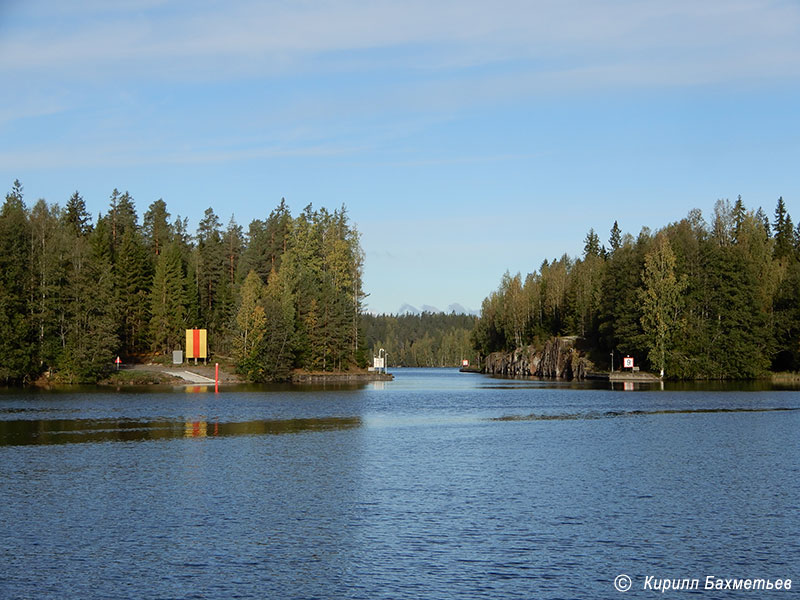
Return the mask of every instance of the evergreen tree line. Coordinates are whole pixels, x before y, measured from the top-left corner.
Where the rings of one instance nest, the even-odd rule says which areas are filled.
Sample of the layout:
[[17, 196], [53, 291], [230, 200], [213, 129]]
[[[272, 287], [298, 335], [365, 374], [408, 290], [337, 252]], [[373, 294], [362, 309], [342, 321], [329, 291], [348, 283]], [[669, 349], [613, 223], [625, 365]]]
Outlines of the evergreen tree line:
[[386, 351], [388, 364], [392, 366], [413, 367], [452, 367], [461, 366], [463, 358], [470, 360], [470, 364], [477, 364], [477, 351], [472, 347], [471, 334], [478, 318], [470, 315], [423, 312], [418, 315], [362, 315], [362, 325], [367, 346], [372, 350], [373, 356], [377, 356], [381, 347]]
[[109, 373], [117, 354], [125, 358], [148, 353], [170, 355], [173, 349], [182, 349], [186, 328], [207, 328], [209, 351], [218, 357], [234, 359], [240, 372], [253, 381], [285, 380], [294, 368], [325, 371], [346, 369], [358, 361], [365, 362], [359, 319], [364, 295], [361, 289], [363, 257], [356, 228], [349, 221], [345, 207], [333, 212], [308, 206], [294, 218], [283, 200], [264, 220], [253, 220], [246, 234], [232, 217], [226, 228], [211, 208], [207, 209], [194, 235], [189, 234], [187, 218], [172, 218], [161, 198], [151, 204], [140, 222], [131, 195], [113, 190], [108, 209], [94, 224], [78, 191], [62, 207], [40, 200], [29, 210], [24, 203], [22, 186], [16, 180], [0, 211], [0, 383], [25, 383], [48, 371], [62, 381], [93, 382]]
[[635, 238], [613, 224], [606, 248], [592, 228], [586, 236], [582, 258], [574, 259], [564, 255], [524, 277], [506, 272], [498, 289], [483, 301], [481, 316], [473, 332], [473, 342], [482, 355], [542, 342], [551, 336], [574, 335], [587, 339], [598, 364], [610, 363], [613, 350], [618, 369], [622, 355], [631, 355], [643, 367], [673, 378], [698, 379], [756, 378], [770, 371], [800, 370], [800, 227], [795, 229], [783, 199], [779, 197], [772, 222], [762, 209], [748, 210], [740, 197], [734, 202], [718, 200], [709, 223], [698, 209], [691, 210], [687, 217], [654, 233], [645, 227]]

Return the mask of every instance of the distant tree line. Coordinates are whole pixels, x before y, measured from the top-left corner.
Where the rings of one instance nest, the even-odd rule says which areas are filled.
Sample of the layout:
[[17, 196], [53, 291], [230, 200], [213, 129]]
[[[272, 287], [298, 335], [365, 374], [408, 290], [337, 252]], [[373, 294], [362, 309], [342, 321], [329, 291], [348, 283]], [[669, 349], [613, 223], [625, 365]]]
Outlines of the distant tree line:
[[362, 315], [362, 325], [367, 346], [372, 350], [373, 356], [377, 356], [381, 347], [386, 351], [388, 364], [392, 366], [415, 367], [453, 367], [460, 366], [463, 359], [469, 359], [471, 364], [476, 364], [477, 353], [471, 342], [471, 334], [478, 317], [467, 315], [424, 312], [418, 315], [409, 314], [401, 315]]
[[599, 361], [610, 362], [611, 353], [631, 355], [646, 368], [677, 378], [731, 379], [759, 377], [769, 371], [800, 370], [800, 227], [795, 229], [783, 199], [779, 198], [771, 221], [760, 207], [757, 211], [747, 210], [740, 196], [733, 205], [727, 200], [718, 200], [709, 222], [697, 208], [685, 218], [654, 232], [644, 227], [635, 239], [613, 224], [606, 248], [592, 228], [586, 236], [582, 258], [574, 259], [564, 255], [558, 260], [544, 261], [538, 270], [526, 275], [505, 273], [498, 289], [483, 301], [481, 316], [473, 332], [473, 342], [482, 355], [542, 342], [553, 335], [576, 335], [588, 339]]
[[94, 224], [78, 191], [62, 207], [40, 200], [29, 210], [24, 203], [22, 185], [16, 180], [0, 211], [0, 384], [27, 382], [48, 371], [62, 381], [93, 382], [109, 373], [115, 358], [147, 353], [171, 354], [172, 349], [182, 349], [185, 328], [207, 328], [210, 351], [218, 356], [233, 358], [242, 374], [254, 381], [284, 380], [294, 368], [325, 371], [346, 369], [358, 362], [366, 364], [365, 346], [359, 332], [363, 294], [361, 285], [363, 257], [356, 228], [350, 223], [345, 207], [333, 212], [308, 206], [294, 218], [283, 200], [265, 219], [252, 221], [246, 234], [233, 218], [224, 228], [212, 208], [207, 209], [194, 235], [189, 233], [187, 218], [172, 219], [163, 200], [152, 202], [140, 223], [131, 195], [113, 190], [108, 209]]

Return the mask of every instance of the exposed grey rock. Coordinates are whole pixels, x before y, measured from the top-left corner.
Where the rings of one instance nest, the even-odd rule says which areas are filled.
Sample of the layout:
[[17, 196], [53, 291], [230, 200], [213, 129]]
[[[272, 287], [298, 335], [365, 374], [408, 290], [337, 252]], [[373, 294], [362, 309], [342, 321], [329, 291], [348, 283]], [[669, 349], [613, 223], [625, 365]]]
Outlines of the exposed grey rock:
[[587, 373], [593, 370], [593, 366], [590, 360], [577, 348], [578, 337], [557, 337], [549, 340], [540, 348], [533, 346], [526, 346], [507, 353], [499, 352], [493, 353], [486, 357], [484, 364], [483, 373], [507, 376], [534, 376], [567, 380], [584, 379]]

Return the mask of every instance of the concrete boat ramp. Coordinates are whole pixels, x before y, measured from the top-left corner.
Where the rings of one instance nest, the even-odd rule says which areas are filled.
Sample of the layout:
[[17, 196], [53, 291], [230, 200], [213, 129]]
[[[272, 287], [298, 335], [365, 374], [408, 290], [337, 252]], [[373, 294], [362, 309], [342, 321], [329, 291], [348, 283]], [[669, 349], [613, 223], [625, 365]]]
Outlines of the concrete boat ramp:
[[215, 383], [215, 380], [189, 371], [164, 371], [168, 374], [178, 378], [181, 378], [188, 382], [196, 384], [211, 384]]

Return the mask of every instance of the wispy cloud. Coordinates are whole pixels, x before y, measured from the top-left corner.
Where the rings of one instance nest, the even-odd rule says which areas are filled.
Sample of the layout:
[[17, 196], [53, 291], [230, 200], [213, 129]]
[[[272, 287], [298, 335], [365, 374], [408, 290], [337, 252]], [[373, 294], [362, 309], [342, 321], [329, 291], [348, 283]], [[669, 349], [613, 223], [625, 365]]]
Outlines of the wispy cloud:
[[153, 152], [152, 145], [132, 146], [128, 143], [99, 145], [87, 143], [81, 146], [52, 145], [47, 148], [0, 152], [0, 163], [5, 169], [18, 170], [41, 168], [118, 167], [131, 167], [153, 165], [198, 165], [253, 160], [261, 160], [285, 158], [309, 158], [346, 156], [359, 152], [364, 149], [345, 146], [321, 145], [311, 145], [292, 147], [207, 148], [186, 146], [180, 149], [171, 148], [162, 152]]
[[[404, 68], [445, 70], [474, 67], [499, 61], [546, 62], [545, 72], [564, 66], [567, 74], [613, 62], [621, 74], [634, 56], [642, 62], [653, 61], [653, 70], [666, 63], [665, 75], [702, 64], [722, 69], [728, 78], [770, 72], [776, 76], [797, 74], [800, 43], [800, 7], [794, 3], [765, 0], [730, 0], [653, 2], [632, 1], [600, 2], [570, 0], [530, 2], [513, 0], [490, 3], [474, 0], [431, 2], [415, 0], [405, 2], [340, 0], [296, 3], [146, 3], [124, 12], [103, 10], [102, 5], [84, 13], [85, 18], [73, 28], [48, 19], [30, 18], [5, 34], [0, 42], [0, 72], [21, 72], [33, 70], [78, 72], [86, 76], [122, 68], [159, 77], [194, 77], [202, 79], [291, 74], [299, 70]], [[641, 70], [636, 64], [629, 71], [628, 83], [640, 82]]]
[[[474, 108], [524, 103], [533, 98], [596, 91], [772, 81], [795, 82], [800, 75], [800, 4], [775, 0], [675, 0], [671, 1], [505, 0], [489, 3], [480, 0], [404, 1], [321, 0], [301, 2], [246, 2], [127, 0], [121, 3], [84, 2], [66, 7], [43, 0], [4, 3], [0, 19], [0, 75], [7, 84], [0, 92], [0, 136], [10, 136], [21, 121], [40, 119], [38, 138], [51, 131], [47, 118], [60, 112], [69, 113], [68, 130], [52, 129], [52, 137], [70, 137], [61, 149], [51, 142], [43, 149], [34, 141], [0, 157], [11, 167], [153, 162], [182, 163], [219, 162], [283, 156], [355, 154], [390, 144], [417, 131], [448, 121]], [[447, 161], [508, 160], [499, 155], [442, 159]], [[410, 160], [430, 164], [436, 157], [415, 157]]]
[[401, 161], [394, 161], [386, 164], [391, 166], [414, 167], [444, 166], [459, 165], [469, 165], [529, 160], [539, 158], [548, 154], [543, 152], [541, 153], [507, 154], [502, 154], [475, 156], [458, 156], [443, 158], [436, 158]]

